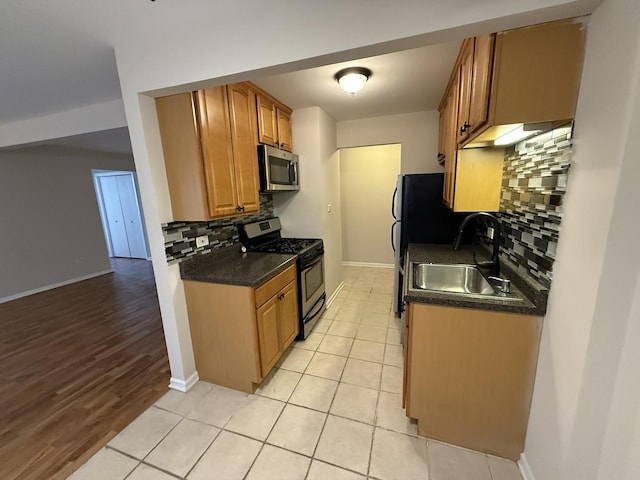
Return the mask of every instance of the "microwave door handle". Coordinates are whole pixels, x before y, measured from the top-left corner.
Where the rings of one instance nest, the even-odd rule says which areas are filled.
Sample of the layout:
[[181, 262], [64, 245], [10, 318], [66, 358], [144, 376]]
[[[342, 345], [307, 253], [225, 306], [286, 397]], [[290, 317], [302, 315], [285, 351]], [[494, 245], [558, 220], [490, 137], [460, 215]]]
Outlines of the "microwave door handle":
[[297, 184], [297, 162], [290, 162], [289, 165], [289, 180], [291, 184]]

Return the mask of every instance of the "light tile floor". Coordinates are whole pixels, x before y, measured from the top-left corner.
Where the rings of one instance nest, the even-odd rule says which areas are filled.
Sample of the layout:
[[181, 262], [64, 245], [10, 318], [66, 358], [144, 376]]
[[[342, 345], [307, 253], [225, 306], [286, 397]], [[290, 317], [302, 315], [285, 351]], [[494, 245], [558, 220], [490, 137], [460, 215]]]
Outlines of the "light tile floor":
[[402, 375], [402, 348], [400, 344], [400, 321], [391, 312], [392, 269], [345, 267], [344, 287], [306, 341], [294, 343], [253, 396], [201, 381], [186, 394], [171, 390], [70, 477], [75, 480], [139, 480], [204, 479], [249, 480], [521, 480], [516, 463], [419, 437], [415, 425], [406, 417], [401, 405]]

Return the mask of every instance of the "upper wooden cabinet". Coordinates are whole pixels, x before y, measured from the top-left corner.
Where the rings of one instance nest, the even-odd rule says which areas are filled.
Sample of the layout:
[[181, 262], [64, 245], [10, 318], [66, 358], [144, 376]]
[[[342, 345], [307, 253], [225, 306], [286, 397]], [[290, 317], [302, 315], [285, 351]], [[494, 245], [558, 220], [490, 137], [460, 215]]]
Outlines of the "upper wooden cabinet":
[[582, 21], [571, 19], [467, 39], [464, 41], [440, 105], [440, 128], [438, 161], [445, 166], [444, 203], [457, 212], [495, 211], [499, 209], [501, 182], [501, 149], [477, 149], [472, 147], [493, 146], [493, 141], [503, 133], [515, 128], [514, 124], [559, 123], [574, 118], [584, 50], [584, 31]]
[[173, 220], [205, 220], [259, 211], [259, 178], [257, 162], [257, 148], [255, 94], [246, 84], [236, 84], [158, 98], [156, 103], [173, 215]]
[[264, 92], [261, 91], [254, 86], [257, 91], [258, 131], [259, 142], [273, 146], [291, 152], [292, 148], [291, 115], [292, 110], [279, 102]]

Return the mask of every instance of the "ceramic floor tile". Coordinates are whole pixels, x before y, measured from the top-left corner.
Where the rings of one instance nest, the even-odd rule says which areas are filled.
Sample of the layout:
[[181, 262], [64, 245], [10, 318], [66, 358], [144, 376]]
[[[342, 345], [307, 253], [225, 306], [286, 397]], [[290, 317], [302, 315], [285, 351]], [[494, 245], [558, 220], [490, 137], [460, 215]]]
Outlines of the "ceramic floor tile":
[[391, 311], [391, 303], [378, 303], [372, 302], [367, 304], [365, 308], [365, 313], [372, 313], [389, 314]]
[[[427, 442], [425, 438], [414, 437], [382, 429], [376, 428], [374, 435], [369, 475], [382, 480], [393, 480], [397, 479], [410, 480], [424, 480], [429, 478], [429, 469], [427, 461]], [[464, 476], [459, 476], [457, 480], [468, 479]]]
[[288, 404], [285, 408], [273, 429], [267, 440], [268, 443], [309, 456], [313, 455], [327, 415], [310, 409]]
[[338, 313], [350, 310], [362, 312], [365, 310], [367, 303], [366, 301], [351, 299], [347, 298], [343, 300]]
[[376, 414], [376, 426], [402, 433], [417, 435], [417, 424], [407, 417], [405, 411], [402, 407], [402, 399], [400, 393], [392, 393], [381, 391], [379, 395]]
[[401, 343], [401, 334], [402, 330], [397, 328], [389, 328], [387, 333], [386, 342], [387, 344], [400, 345]]
[[[352, 292], [354, 291], [364, 293], [370, 293], [371, 290], [373, 285], [373, 281], [356, 281], [349, 287]], [[351, 298], [356, 298], [354, 297], [348, 297]]]
[[401, 330], [405, 327], [404, 320], [401, 318], [396, 317], [394, 313], [391, 313], [388, 317], [388, 324], [390, 328], [393, 328]]
[[316, 352], [308, 366], [305, 373], [311, 375], [317, 376], [334, 380], [339, 380], [342, 374], [347, 358], [345, 357], [320, 352]]
[[306, 480], [365, 480], [364, 476], [328, 464], [317, 460], [313, 460], [310, 467], [308, 475]]
[[384, 357], [384, 364], [399, 367], [403, 367], [403, 347], [400, 345], [395, 345], [388, 344], [386, 347]]
[[341, 383], [338, 387], [335, 397], [330, 410], [331, 414], [359, 421], [370, 424], [374, 423], [376, 408], [378, 397], [378, 391], [371, 389], [349, 384]]
[[209, 480], [213, 478], [217, 478], [227, 480], [242, 480], [245, 476], [262, 447], [262, 443], [230, 432], [222, 431], [210, 447], [205, 453], [187, 478], [190, 480]]
[[522, 480], [522, 476], [516, 463], [510, 460], [491, 456], [487, 456], [489, 466], [492, 478], [492, 480]]
[[335, 321], [333, 323], [327, 332], [330, 335], [354, 338], [356, 333], [358, 329], [358, 323], [345, 322]]
[[345, 299], [346, 298], [336, 298], [332, 301], [331, 305], [332, 309], [334, 307], [340, 307], [343, 303]]
[[347, 296], [347, 299], [366, 301], [369, 299], [370, 291], [370, 287], [366, 287], [362, 290], [364, 291], [359, 291], [355, 289], [355, 288], [350, 291]]
[[218, 428], [188, 419], [184, 419], [157, 445], [145, 459], [146, 462], [179, 476], [184, 477], [191, 469], [200, 457], [214, 440], [220, 431]]
[[360, 324], [360, 325], [356, 334], [356, 339], [366, 340], [374, 342], [385, 343], [387, 338], [387, 328], [383, 327], [379, 327], [367, 324]]
[[310, 459], [301, 455], [269, 445], [265, 445], [260, 453], [245, 480], [264, 480], [268, 479], [287, 480], [300, 480], [304, 479], [310, 463]]
[[380, 388], [380, 383], [382, 368], [381, 364], [354, 359], [348, 359], [341, 380], [343, 382], [377, 390]]
[[138, 465], [138, 461], [108, 448], [103, 448], [94, 455], [83, 465], [69, 477], [69, 480], [123, 480]]
[[394, 393], [402, 393], [403, 383], [403, 369], [399, 367], [387, 365], [383, 365], [382, 372], [381, 384], [380, 388], [382, 391]]
[[305, 350], [315, 351], [323, 339], [325, 334], [317, 333], [313, 330], [307, 337], [306, 339], [302, 340], [294, 341], [293, 346], [294, 348], [307, 349]]
[[391, 293], [371, 293], [369, 297], [369, 301], [384, 304], [388, 306], [392, 301], [392, 297]]
[[373, 431], [373, 427], [358, 422], [329, 415], [314, 457], [320, 460], [358, 472], [366, 474], [369, 462], [369, 457]]
[[373, 313], [369, 312], [362, 315], [361, 324], [364, 325], [368, 325], [380, 327], [387, 328], [389, 324], [389, 317], [388, 313]]
[[325, 318], [321, 318], [316, 324], [313, 328], [312, 333], [325, 334], [333, 322], [333, 319]]
[[381, 363], [384, 356], [385, 348], [385, 344], [356, 339], [353, 344], [352, 348], [348, 357], [363, 360], [379, 363]]
[[155, 407], [151, 407], [144, 412], [132, 423], [123, 430], [123, 431], [110, 441], [108, 445], [122, 452], [140, 459], [144, 458], [182, 419], [182, 417], [171, 412], [159, 409]]
[[303, 406], [324, 412], [328, 412], [336, 390], [338, 382], [323, 378], [307, 375], [303, 375], [292, 395], [289, 402], [296, 405]]
[[244, 403], [241, 408], [237, 411], [225, 426], [225, 430], [246, 435], [253, 438], [264, 441], [267, 437], [285, 405], [283, 402], [255, 395], [251, 395]]
[[335, 299], [331, 306], [327, 307], [327, 308], [323, 313], [321, 316], [321, 319], [333, 319], [337, 313], [339, 309], [339, 305], [335, 305]]
[[359, 323], [363, 315], [363, 310], [353, 310], [345, 309], [341, 308], [337, 313], [334, 318], [334, 324], [340, 322]]
[[430, 480], [458, 480], [462, 478], [466, 480], [491, 480], [491, 472], [490, 474], [487, 458], [484, 454], [477, 453], [430, 440], [428, 443], [428, 454], [431, 476]]
[[144, 464], [140, 464], [126, 480], [175, 480], [175, 477], [150, 466]]
[[353, 343], [353, 338], [342, 337], [331, 335], [326, 335], [320, 344], [317, 349], [318, 352], [328, 353], [336, 355], [344, 356], [348, 356], [348, 355]]
[[298, 348], [289, 348], [283, 355], [276, 365], [282, 369], [303, 373], [311, 360], [315, 352], [309, 350]]
[[171, 389], [156, 402], [155, 405], [160, 408], [171, 411], [183, 416], [188, 414], [188, 413], [213, 387], [213, 385], [207, 382], [199, 381], [186, 393]]
[[302, 375], [299, 373], [286, 370], [273, 369], [271, 373], [265, 378], [260, 386], [255, 393], [258, 395], [283, 401], [287, 401], [293, 392]]
[[214, 388], [201, 400], [195, 405], [187, 417], [193, 419], [219, 427], [223, 427], [231, 417], [242, 405], [248, 394], [220, 386], [214, 386]]

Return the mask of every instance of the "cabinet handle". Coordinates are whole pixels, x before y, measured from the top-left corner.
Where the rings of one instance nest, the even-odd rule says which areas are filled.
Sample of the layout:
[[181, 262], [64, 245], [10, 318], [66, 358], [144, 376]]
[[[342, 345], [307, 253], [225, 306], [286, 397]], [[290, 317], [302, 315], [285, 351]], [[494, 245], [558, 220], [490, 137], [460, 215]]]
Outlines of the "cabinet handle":
[[236, 211], [239, 212], [244, 212], [245, 208], [246, 207], [238, 205], [236, 208]]
[[277, 296], [278, 300], [282, 300], [283, 299], [285, 295], [282, 293], [281, 293]]
[[460, 135], [463, 135], [471, 126], [466, 120], [461, 128], [460, 126]]

